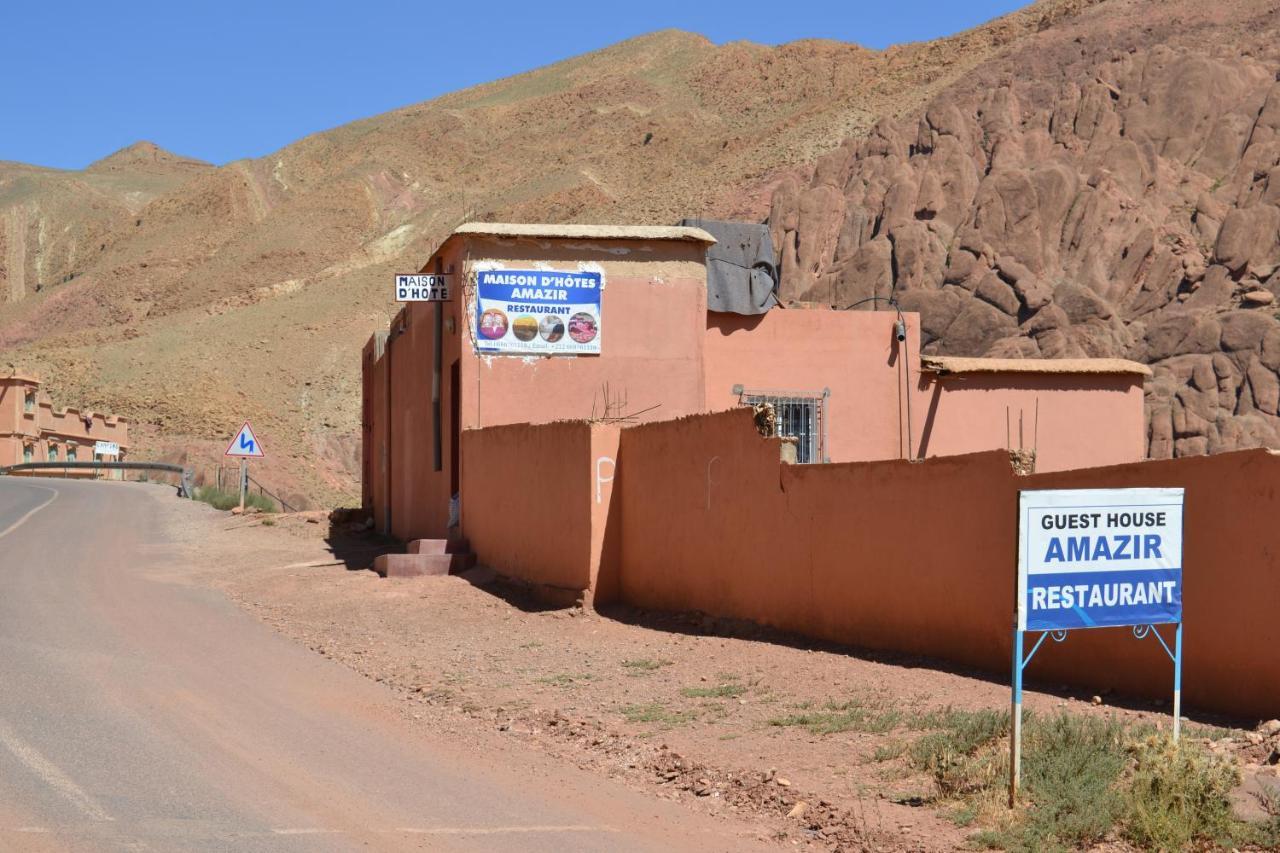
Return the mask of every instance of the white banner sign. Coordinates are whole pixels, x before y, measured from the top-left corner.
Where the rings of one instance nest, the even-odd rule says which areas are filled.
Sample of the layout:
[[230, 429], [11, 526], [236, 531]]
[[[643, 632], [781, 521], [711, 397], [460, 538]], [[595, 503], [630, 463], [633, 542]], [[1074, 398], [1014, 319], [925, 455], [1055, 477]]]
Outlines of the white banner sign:
[[565, 272], [550, 270], [484, 270], [477, 274], [476, 348], [482, 353], [561, 355], [591, 355], [601, 353], [603, 273], [597, 272]]
[[119, 455], [119, 446], [117, 442], [100, 441], [96, 441], [94, 447], [94, 456], [110, 456], [114, 457]]
[[1024, 491], [1020, 493], [1018, 597], [1018, 629], [1033, 631], [1177, 623], [1182, 621], [1182, 529], [1184, 489], [1178, 488], [1137, 488], [1133, 489]]

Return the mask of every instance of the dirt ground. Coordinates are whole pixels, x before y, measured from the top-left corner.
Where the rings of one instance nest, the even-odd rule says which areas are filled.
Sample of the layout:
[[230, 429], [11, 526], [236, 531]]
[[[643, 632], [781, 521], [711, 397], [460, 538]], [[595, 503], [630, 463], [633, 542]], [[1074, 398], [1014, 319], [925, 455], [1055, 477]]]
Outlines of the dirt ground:
[[[483, 751], [504, 738], [518, 738], [570, 763], [620, 779], [629, 786], [703, 811], [759, 821], [761, 835], [795, 850], [951, 850], [964, 846], [969, 832], [955, 821], [957, 805], [933, 802], [931, 780], [909, 766], [902, 752], [919, 733], [909, 722], [943, 709], [1003, 709], [1010, 699], [1007, 684], [983, 674], [947, 671], [928, 661], [827, 647], [701, 617], [644, 613], [628, 609], [553, 609], [482, 568], [454, 577], [384, 580], [364, 568], [380, 550], [378, 543], [357, 538], [329, 540], [329, 524], [322, 514], [238, 518], [192, 502], [165, 502], [174, 524], [188, 532], [196, 579], [223, 589], [230, 597], [285, 635], [388, 686], [404, 698], [404, 713], [430, 730]], [[1026, 705], [1036, 713], [1112, 714], [1168, 726], [1168, 715], [1148, 702], [1121, 707], [1067, 692], [1028, 692]], [[1243, 762], [1262, 762], [1242, 731], [1234, 731]], [[1275, 767], [1245, 775], [1254, 788]]]

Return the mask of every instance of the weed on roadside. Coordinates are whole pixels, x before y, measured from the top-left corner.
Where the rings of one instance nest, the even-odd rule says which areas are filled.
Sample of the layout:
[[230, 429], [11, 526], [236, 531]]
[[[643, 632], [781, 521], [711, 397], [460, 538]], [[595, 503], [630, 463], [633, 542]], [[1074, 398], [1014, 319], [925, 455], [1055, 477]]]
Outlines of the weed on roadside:
[[881, 708], [877, 703], [859, 699], [840, 702], [828, 702], [820, 709], [812, 711], [810, 703], [801, 703], [797, 708], [801, 712], [769, 719], [769, 725], [779, 727], [802, 726], [814, 734], [831, 734], [849, 731], [872, 733], [885, 733], [897, 727], [902, 719], [901, 713], [895, 709]]
[[628, 670], [627, 675], [634, 677], [639, 677], [648, 675], [658, 670], [663, 667], [673, 665], [674, 661], [663, 659], [658, 660], [652, 659], [634, 659], [622, 661], [622, 666]]
[[[209, 504], [218, 510], [227, 511], [240, 505], [239, 491], [220, 490], [212, 486], [203, 486], [195, 489], [194, 496], [196, 500]], [[272, 513], [277, 511], [275, 503], [265, 496], [247, 493], [245, 503], [246, 508], [254, 507], [264, 512]]]
[[1126, 793], [1124, 828], [1126, 836], [1136, 843], [1151, 849], [1168, 850], [1186, 849], [1194, 840], [1228, 839], [1235, 830], [1229, 794], [1240, 778], [1234, 764], [1184, 740], [1177, 744], [1165, 737], [1149, 737], [1131, 746], [1134, 768]]
[[696, 713], [684, 711], [671, 711], [657, 701], [652, 703], [628, 705], [619, 709], [628, 723], [656, 723], [669, 726], [684, 724], [698, 719]]
[[593, 680], [593, 676], [589, 674], [581, 674], [575, 675], [567, 673], [560, 673], [555, 675], [542, 677], [536, 679], [537, 683], [550, 685], [560, 687], [568, 687], [580, 682], [585, 682]]
[[687, 687], [680, 690], [681, 695], [687, 698], [733, 698], [743, 695], [748, 690], [745, 685], [725, 683], [712, 687]]

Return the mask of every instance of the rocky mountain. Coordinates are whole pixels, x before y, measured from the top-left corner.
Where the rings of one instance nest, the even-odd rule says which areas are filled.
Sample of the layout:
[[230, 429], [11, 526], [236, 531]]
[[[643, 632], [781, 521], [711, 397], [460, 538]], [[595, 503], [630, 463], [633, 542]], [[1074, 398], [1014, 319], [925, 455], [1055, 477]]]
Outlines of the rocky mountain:
[[745, 43], [714, 45], [699, 35], [659, 32], [560, 63], [307, 137], [266, 157], [210, 168], [139, 144], [78, 173], [0, 165], [0, 371], [10, 364], [42, 373], [56, 400], [113, 411], [132, 418], [135, 456], [183, 458], [207, 475], [228, 437], [249, 417], [268, 451], [261, 479], [291, 497], [330, 503], [356, 494], [360, 346], [394, 311], [388, 287], [392, 273], [416, 269], [446, 233], [465, 218], [669, 223], [689, 215], [764, 217], [777, 180], [886, 116], [904, 116], [984, 63], [1088, 7], [1086, 0], [1051, 0], [951, 38], [875, 51], [831, 41], [808, 41], [774, 47]]
[[1111, 0], [1056, 23], [956, 81], [911, 116], [886, 118], [778, 186], [769, 216], [781, 260], [786, 301], [884, 310], [877, 296], [921, 313], [927, 352], [1030, 358], [1118, 355], [1149, 363], [1156, 374], [1147, 384], [1149, 453], [1158, 458], [1258, 446], [1280, 447], [1280, 302], [1280, 6], [1273, 2], [1198, 3]]

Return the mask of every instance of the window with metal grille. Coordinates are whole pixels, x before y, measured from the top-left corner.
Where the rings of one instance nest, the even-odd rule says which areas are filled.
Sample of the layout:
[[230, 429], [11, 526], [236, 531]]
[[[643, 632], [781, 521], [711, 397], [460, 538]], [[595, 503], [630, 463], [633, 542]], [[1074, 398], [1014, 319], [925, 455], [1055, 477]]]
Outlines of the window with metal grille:
[[829, 461], [827, 450], [827, 403], [831, 390], [813, 391], [783, 391], [746, 389], [742, 386], [735, 386], [733, 390], [739, 396], [740, 406], [755, 406], [765, 403], [773, 405], [776, 421], [776, 432], [780, 437], [792, 439], [796, 442], [796, 462], [803, 464], [820, 463]]

